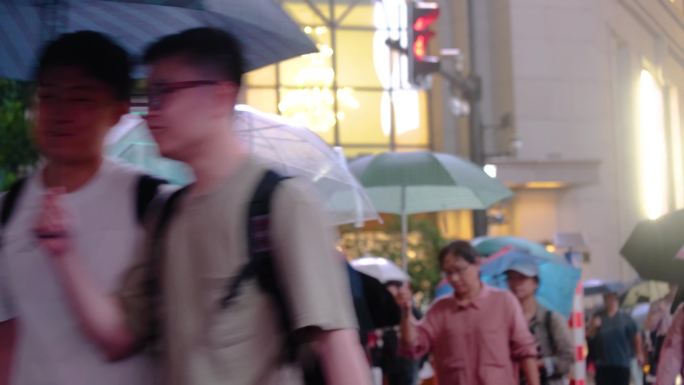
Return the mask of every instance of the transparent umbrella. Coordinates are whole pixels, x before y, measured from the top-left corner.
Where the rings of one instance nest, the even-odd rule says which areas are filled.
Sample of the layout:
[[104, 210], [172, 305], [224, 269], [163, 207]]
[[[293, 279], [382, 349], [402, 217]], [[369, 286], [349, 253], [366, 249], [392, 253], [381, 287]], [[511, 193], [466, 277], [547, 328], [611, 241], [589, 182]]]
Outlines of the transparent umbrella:
[[[324, 142], [319, 136], [309, 129], [295, 125], [277, 115], [264, 113], [247, 106], [241, 105], [236, 107], [234, 131], [261, 163], [284, 175], [303, 177], [309, 180], [320, 194], [330, 217], [334, 225], [353, 224], [359, 227], [367, 220], [380, 220], [378, 215], [364, 190], [347, 168], [344, 156]], [[143, 168], [154, 174], [178, 184], [186, 184], [192, 180], [191, 174], [185, 165], [160, 157], [143, 121], [130, 115], [114, 128], [108, 138], [108, 151], [110, 155]]]
[[311, 130], [294, 124], [278, 115], [264, 113], [245, 105], [239, 105], [236, 109], [235, 131], [253, 153], [267, 166], [285, 175], [304, 176], [308, 178], [322, 195], [325, 200], [327, 210], [335, 224], [354, 224], [359, 227], [367, 220], [379, 220], [379, 217], [365, 191], [347, 167], [346, 160], [340, 151], [333, 149]]

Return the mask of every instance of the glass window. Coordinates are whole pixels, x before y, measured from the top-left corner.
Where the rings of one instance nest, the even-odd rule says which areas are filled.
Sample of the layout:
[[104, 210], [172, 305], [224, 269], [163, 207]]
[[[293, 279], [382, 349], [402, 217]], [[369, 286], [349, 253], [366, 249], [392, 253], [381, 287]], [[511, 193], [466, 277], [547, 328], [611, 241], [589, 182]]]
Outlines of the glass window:
[[342, 27], [364, 27], [375, 28], [374, 15], [375, 6], [371, 2], [364, 4], [362, 3], [354, 5], [353, 4], [346, 6], [337, 6], [335, 14], [337, 20]]
[[254, 88], [248, 89], [245, 93], [245, 103], [261, 111], [274, 114], [278, 112], [277, 105], [277, 94], [275, 90], [271, 89], [265, 89]]
[[336, 121], [334, 104], [335, 98], [331, 88], [301, 88], [297, 89], [287, 88], [281, 88], [280, 93], [280, 101], [278, 108], [280, 114], [291, 119], [299, 124], [312, 130], [318, 134], [327, 142], [333, 144], [335, 141], [335, 127]]
[[339, 86], [367, 87], [382, 88], [381, 77], [388, 82], [390, 69], [389, 50], [385, 43], [387, 37], [385, 32], [341, 30], [337, 32], [337, 60], [338, 82]]
[[388, 151], [387, 146], [369, 147], [359, 147], [351, 145], [343, 147], [344, 152], [347, 158], [354, 159], [362, 156], [371, 155], [382, 153]]
[[267, 86], [274, 87], [277, 85], [276, 72], [276, 65], [272, 65], [266, 67], [249, 72], [245, 76], [245, 83], [249, 86]]
[[389, 133], [389, 127], [384, 131], [381, 122], [381, 100], [383, 93], [382, 91], [358, 91], [353, 93], [353, 97], [357, 104], [353, 105], [349, 103], [341, 103], [338, 105], [340, 113], [339, 119], [340, 131], [340, 140], [343, 147], [346, 144], [385, 144], [389, 146], [390, 140]]
[[280, 65], [280, 85], [299, 87], [332, 87], [335, 79], [335, 73], [332, 66], [332, 62], [334, 53], [331, 43], [331, 31], [326, 27], [317, 27], [309, 34], [316, 43], [319, 52], [305, 55], [284, 61]]
[[313, 1], [315, 8], [312, 8], [305, 0], [288, 0], [283, 2], [283, 7], [288, 14], [299, 24], [303, 26], [313, 26], [328, 25], [330, 18], [330, 8], [328, 0], [319, 0]]
[[403, 90], [394, 92], [394, 104], [396, 135], [396, 143], [399, 145], [409, 145], [413, 146], [417, 145], [428, 146], [430, 141], [427, 96], [424, 92], [419, 92], [412, 90]]
[[[286, 11], [294, 18], [317, 45], [319, 52], [298, 57], [249, 73], [246, 77], [247, 90], [245, 97], [247, 103], [266, 112], [277, 112], [315, 131], [329, 144], [342, 146], [348, 155], [376, 153], [391, 150], [400, 151], [426, 149], [431, 146], [426, 93], [406, 88], [406, 60], [395, 52], [390, 51], [385, 42], [387, 38], [406, 40], [401, 28], [402, 16], [406, 11], [404, 1], [394, 0], [371, 1], [285, 0], [280, 1]], [[329, 21], [332, 16], [340, 25]]]

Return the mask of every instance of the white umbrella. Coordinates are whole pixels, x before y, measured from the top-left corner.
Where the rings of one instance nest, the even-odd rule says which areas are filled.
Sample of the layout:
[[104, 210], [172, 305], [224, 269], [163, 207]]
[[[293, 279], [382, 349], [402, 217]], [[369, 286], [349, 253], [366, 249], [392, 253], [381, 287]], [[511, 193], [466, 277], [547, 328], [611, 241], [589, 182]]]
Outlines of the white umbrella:
[[358, 271], [368, 275], [379, 280], [380, 282], [385, 283], [392, 281], [406, 282], [410, 280], [410, 278], [407, 273], [391, 261], [385, 258], [370, 256], [366, 256], [350, 262], [353, 268]]

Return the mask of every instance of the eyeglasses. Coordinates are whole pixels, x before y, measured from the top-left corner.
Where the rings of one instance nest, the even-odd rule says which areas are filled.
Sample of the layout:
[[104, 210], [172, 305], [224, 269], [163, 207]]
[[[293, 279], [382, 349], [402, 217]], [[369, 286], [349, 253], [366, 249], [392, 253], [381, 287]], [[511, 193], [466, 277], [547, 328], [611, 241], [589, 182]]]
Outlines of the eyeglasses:
[[464, 276], [470, 269], [473, 266], [469, 264], [468, 265], [455, 267], [455, 268], [447, 270], [442, 270], [442, 274], [443, 278], [446, 278], [450, 276], [457, 275], [460, 277]]
[[192, 80], [190, 81], [171, 82], [154, 84], [148, 88], [147, 92], [148, 100], [148, 104], [150, 108], [155, 109], [161, 108], [164, 102], [164, 98], [180, 90], [205, 86], [216, 85], [223, 82], [215, 80]]

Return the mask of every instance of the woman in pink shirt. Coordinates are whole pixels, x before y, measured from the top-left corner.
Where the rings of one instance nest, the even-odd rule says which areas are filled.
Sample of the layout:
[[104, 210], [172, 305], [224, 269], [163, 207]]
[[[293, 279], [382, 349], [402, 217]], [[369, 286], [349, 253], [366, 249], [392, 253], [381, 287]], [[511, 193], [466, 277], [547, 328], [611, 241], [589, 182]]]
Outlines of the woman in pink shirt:
[[438, 383], [444, 385], [519, 385], [518, 367], [521, 367], [529, 385], [539, 385], [536, 343], [529, 330], [519, 303], [511, 293], [486, 286], [480, 281], [477, 253], [467, 241], [454, 241], [439, 252], [439, 262], [444, 275], [455, 290], [455, 296], [443, 298], [435, 302], [420, 323], [413, 318], [410, 309], [410, 300], [406, 301], [403, 311], [401, 327], [402, 354], [416, 358], [431, 352], [434, 356]]

